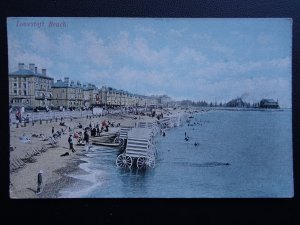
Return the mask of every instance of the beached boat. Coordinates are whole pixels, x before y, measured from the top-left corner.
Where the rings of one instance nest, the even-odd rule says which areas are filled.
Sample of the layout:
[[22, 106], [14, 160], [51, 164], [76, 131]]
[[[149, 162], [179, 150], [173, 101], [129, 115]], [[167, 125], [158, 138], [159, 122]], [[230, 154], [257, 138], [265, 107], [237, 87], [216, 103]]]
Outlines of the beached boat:
[[119, 138], [120, 132], [119, 134], [119, 129], [114, 129], [108, 132], [103, 132], [99, 135], [101, 136], [90, 137], [90, 140], [92, 144], [99, 145], [103, 145], [107, 146], [116, 147], [122, 146], [123, 142], [123, 140]]
[[122, 145], [122, 143], [120, 142], [113, 143], [107, 142], [102, 142], [95, 140], [94, 139], [92, 143], [95, 145], [98, 145], [112, 147], [121, 147]]

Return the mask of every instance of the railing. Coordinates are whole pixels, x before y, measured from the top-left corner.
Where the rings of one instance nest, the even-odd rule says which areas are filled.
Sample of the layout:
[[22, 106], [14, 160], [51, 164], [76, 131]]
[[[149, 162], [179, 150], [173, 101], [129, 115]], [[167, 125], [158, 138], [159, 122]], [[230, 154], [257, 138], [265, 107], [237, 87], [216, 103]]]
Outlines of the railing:
[[[91, 110], [88, 110], [84, 111], [60, 111], [40, 112], [27, 112], [23, 113], [22, 118], [22, 122], [28, 118], [28, 119], [30, 123], [31, 122], [38, 121], [43, 120], [41, 121], [54, 120], [60, 120], [62, 117], [63, 119], [70, 118], [80, 118], [90, 116], [94, 115], [93, 114]], [[121, 114], [126, 112], [123, 110], [103, 110], [102, 112], [102, 116], [104, 116], [110, 114]], [[10, 124], [14, 124], [18, 122], [15, 116], [15, 113], [10, 113]], [[27, 118], [27, 114], [29, 114], [29, 115]]]
[[[88, 116], [92, 116], [92, 111], [88, 110], [90, 111], [62, 111], [52, 112], [54, 111], [48, 112], [30, 112], [28, 117], [27, 118], [27, 114], [28, 113], [24, 112], [22, 120], [29, 118], [28, 119], [29, 121], [30, 122], [44, 120], [55, 120], [56, 118], [59, 120], [62, 118], [79, 118]], [[14, 113], [10, 113], [10, 123], [16, 123], [18, 122], [16, 118]]]

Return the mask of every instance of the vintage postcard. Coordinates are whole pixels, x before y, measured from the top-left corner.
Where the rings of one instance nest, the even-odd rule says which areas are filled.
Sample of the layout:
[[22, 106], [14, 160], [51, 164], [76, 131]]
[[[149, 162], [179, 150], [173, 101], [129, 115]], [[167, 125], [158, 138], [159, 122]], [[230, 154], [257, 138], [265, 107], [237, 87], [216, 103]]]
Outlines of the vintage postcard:
[[47, 17], [9, 17], [7, 21], [10, 134], [10, 198], [212, 198], [289, 198], [294, 197], [292, 131], [292, 63], [292, 20], [288, 18], [259, 19], [143, 18], [89, 18]]

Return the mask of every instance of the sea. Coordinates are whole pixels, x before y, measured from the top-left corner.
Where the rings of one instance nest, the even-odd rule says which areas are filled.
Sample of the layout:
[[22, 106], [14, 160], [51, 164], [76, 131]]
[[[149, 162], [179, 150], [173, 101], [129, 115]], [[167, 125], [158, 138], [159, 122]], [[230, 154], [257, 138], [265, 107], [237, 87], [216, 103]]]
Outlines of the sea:
[[159, 134], [155, 137], [154, 141], [157, 152], [155, 167], [144, 170], [133, 169], [121, 169], [117, 167], [115, 162], [119, 152], [116, 148], [97, 146], [82, 158], [83, 162], [78, 166], [86, 173], [78, 174], [74, 173], [64, 175], [76, 178], [77, 182], [60, 190], [60, 198], [289, 198], [294, 196], [293, 169], [292, 129], [292, 112], [290, 108], [285, 110], [239, 111], [217, 110], [212, 110], [195, 114], [183, 120], [180, 126], [168, 129], [165, 136]]

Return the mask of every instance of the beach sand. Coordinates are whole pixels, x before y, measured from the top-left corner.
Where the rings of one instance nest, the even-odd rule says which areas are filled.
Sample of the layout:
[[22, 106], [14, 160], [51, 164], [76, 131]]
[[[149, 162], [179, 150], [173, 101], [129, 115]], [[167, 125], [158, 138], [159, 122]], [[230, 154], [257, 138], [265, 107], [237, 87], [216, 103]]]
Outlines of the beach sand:
[[[83, 173], [87, 173], [79, 169], [78, 166], [83, 161], [79, 159], [85, 154], [84, 146], [76, 146], [76, 139], [73, 139], [74, 147], [77, 152], [73, 153], [69, 150], [68, 140], [69, 134], [68, 130], [60, 139], [58, 147], [51, 147], [48, 143], [50, 141], [42, 141], [42, 139], [38, 137], [32, 137], [32, 134], [43, 134], [47, 137], [51, 136], [51, 131], [53, 126], [55, 131], [60, 130], [65, 127], [59, 125], [60, 120], [46, 123], [44, 120], [41, 125], [40, 122], [33, 124], [27, 123], [26, 127], [20, 126], [17, 129], [15, 124], [12, 124], [10, 128], [10, 145], [16, 148], [12, 151], [10, 151], [10, 161], [17, 159], [21, 159], [35, 150], [39, 150], [43, 147], [45, 151], [33, 157], [34, 162], [28, 162], [21, 168], [13, 172], [10, 172], [10, 198], [55, 198], [59, 197], [59, 190], [66, 186], [76, 183], [76, 179], [65, 175], [65, 174], [70, 172]], [[75, 128], [80, 122], [85, 127], [99, 123], [100, 126], [102, 120], [108, 120], [116, 124], [120, 123], [121, 126], [130, 126], [134, 127], [137, 122], [152, 122], [157, 120], [154, 116], [154, 118], [147, 116], [129, 114], [119, 115], [114, 115], [110, 114], [102, 117], [82, 118], [65, 119], [64, 121], [67, 127]], [[36, 195], [37, 183], [37, 175], [40, 170], [43, 170], [43, 181], [44, 187], [42, 193]], [[23, 143], [18, 139], [24, 134], [31, 139], [30, 143]], [[69, 152], [69, 156], [59, 156], [65, 152]], [[84, 129], [74, 129], [79, 131]], [[69, 133], [73, 134], [73, 130]]]

